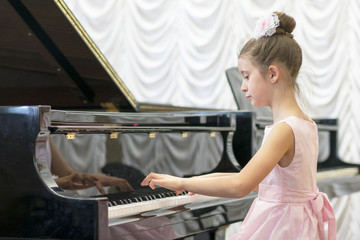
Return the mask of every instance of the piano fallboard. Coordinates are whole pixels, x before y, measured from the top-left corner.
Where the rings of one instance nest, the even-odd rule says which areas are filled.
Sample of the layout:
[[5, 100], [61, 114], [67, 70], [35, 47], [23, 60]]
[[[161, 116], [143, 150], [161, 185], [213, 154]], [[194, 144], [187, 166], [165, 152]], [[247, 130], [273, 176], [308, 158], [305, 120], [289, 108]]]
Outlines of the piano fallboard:
[[[121, 239], [175, 239], [198, 234], [204, 232], [216, 231], [221, 226], [225, 226], [231, 223], [237, 222], [244, 219], [256, 195], [254, 192], [248, 196], [242, 199], [236, 199], [214, 198], [211, 200], [185, 204], [174, 207], [155, 210], [136, 215], [118, 219], [113, 219], [109, 221], [111, 238], [115, 239], [121, 236]], [[140, 232], [128, 231], [133, 228], [142, 229]]]

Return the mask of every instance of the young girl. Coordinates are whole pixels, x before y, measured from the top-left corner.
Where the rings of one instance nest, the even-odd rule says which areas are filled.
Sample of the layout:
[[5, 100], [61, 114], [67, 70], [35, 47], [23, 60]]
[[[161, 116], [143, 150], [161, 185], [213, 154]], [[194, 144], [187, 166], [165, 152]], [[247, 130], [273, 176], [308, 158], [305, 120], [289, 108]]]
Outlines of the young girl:
[[[266, 127], [263, 143], [261, 147], [244, 168], [238, 173], [217, 173], [191, 178], [180, 178], [168, 175], [151, 173], [143, 180], [142, 185], [148, 185], [153, 188], [157, 185], [180, 192], [186, 190], [192, 193], [221, 197], [240, 198], [245, 196], [255, 189], [258, 189], [258, 196], [254, 201], [244, 221], [241, 225], [239, 233], [235, 235], [232, 239], [274, 239], [278, 240], [309, 239], [336, 239], [336, 229], [334, 213], [326, 195], [318, 191], [316, 180], [318, 145], [317, 125], [301, 110], [296, 100], [296, 92], [298, 88], [296, 81], [297, 76], [302, 63], [302, 51], [292, 35], [296, 23], [292, 17], [280, 12], [274, 12], [259, 20], [255, 30], [254, 37], [247, 42], [240, 52], [238, 59], [238, 68], [243, 77], [243, 81], [241, 89], [254, 107], [270, 106], [273, 113], [274, 125]], [[323, 225], [328, 221], [328, 236], [326, 236]]]

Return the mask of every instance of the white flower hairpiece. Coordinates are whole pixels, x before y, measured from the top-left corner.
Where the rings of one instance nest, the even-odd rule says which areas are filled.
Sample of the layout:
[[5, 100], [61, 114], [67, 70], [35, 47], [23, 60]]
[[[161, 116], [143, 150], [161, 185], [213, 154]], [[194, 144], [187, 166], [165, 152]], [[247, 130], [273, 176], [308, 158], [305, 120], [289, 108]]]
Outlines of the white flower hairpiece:
[[267, 37], [272, 35], [276, 32], [276, 28], [280, 25], [280, 22], [278, 18], [278, 15], [274, 13], [270, 13], [259, 19], [257, 23], [253, 34], [253, 38], [258, 39], [262, 37]]

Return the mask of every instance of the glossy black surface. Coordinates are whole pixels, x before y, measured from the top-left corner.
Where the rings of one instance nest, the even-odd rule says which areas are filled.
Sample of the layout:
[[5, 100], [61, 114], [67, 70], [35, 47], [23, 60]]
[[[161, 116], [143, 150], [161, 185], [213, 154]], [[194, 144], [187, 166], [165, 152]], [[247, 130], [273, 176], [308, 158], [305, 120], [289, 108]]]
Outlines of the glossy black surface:
[[[29, 107], [25, 106], [23, 107], [0, 107], [0, 141], [2, 141], [0, 155], [0, 193], [1, 197], [0, 212], [0, 236], [5, 237], [70, 238], [76, 239], [79, 236], [90, 239], [95, 239], [100, 234], [97, 232], [98, 210], [98, 201], [94, 200], [81, 199], [68, 199], [55, 194], [46, 186], [40, 177], [35, 164], [35, 143], [39, 134], [47, 129], [41, 129], [42, 120], [40, 116], [50, 110], [49, 108]], [[88, 231], [84, 226], [90, 227], [93, 231]]]
[[136, 111], [136, 102], [129, 95], [125, 95], [119, 87], [121, 80], [115, 78], [103, 63], [99, 62], [100, 57], [90, 50], [88, 41], [77, 32], [74, 25], [59, 7], [57, 1], [29, 0], [5, 0], [0, 2], [0, 27], [3, 33], [0, 37], [0, 80], [1, 86], [0, 96], [2, 105], [36, 105], [45, 104], [67, 109], [104, 109], [103, 104], [110, 103], [124, 111]]

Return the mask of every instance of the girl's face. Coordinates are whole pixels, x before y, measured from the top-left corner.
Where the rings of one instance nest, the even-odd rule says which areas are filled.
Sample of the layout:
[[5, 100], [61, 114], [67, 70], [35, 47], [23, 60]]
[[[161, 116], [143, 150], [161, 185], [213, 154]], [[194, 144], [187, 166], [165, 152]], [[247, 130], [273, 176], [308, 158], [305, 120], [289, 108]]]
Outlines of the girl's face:
[[238, 60], [238, 68], [243, 77], [243, 81], [242, 83], [241, 90], [246, 94], [246, 98], [251, 101], [252, 105], [255, 107], [271, 106], [272, 94], [272, 87], [270, 75], [268, 74], [263, 75], [258, 68], [254, 65], [252, 63], [247, 56], [241, 56]]

